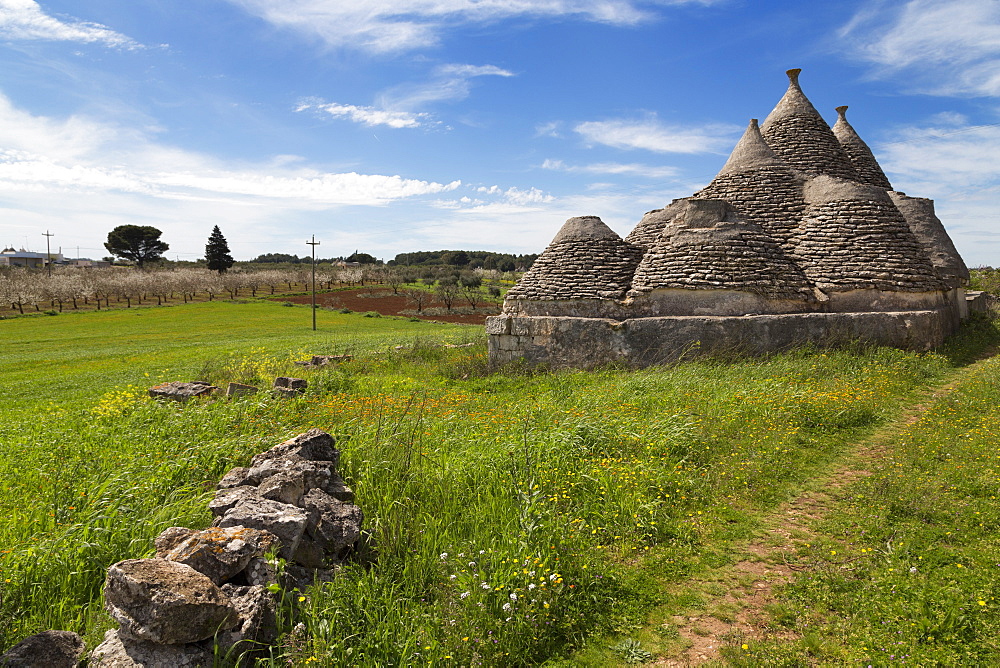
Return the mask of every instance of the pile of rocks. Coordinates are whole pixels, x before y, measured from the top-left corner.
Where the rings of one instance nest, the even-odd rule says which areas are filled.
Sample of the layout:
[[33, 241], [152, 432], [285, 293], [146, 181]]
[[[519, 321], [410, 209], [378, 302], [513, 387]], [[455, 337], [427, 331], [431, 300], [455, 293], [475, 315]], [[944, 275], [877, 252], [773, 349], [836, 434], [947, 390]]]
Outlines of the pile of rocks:
[[[247, 657], [275, 642], [279, 634], [276, 591], [331, 580], [340, 564], [348, 558], [360, 536], [364, 514], [353, 502], [354, 494], [337, 472], [340, 454], [332, 436], [315, 428], [254, 457], [249, 467], [234, 468], [219, 481], [217, 493], [209, 505], [216, 519], [205, 531], [171, 526], [155, 539], [156, 557], [121, 561], [109, 567], [105, 588], [105, 607], [120, 627], [106, 632], [104, 640], [90, 655], [88, 666], [100, 668], [136, 668], [146, 666], [178, 668], [214, 666], [214, 656]], [[83, 651], [83, 641], [73, 633], [49, 631], [30, 637], [0, 657], [1, 666], [76, 666]], [[59, 659], [45, 658], [39, 664], [40, 652], [59, 650]], [[284, 569], [268, 557], [276, 554], [286, 561]]]
[[353, 355], [347, 354], [341, 355], [314, 355], [308, 360], [300, 361], [296, 361], [295, 364], [302, 366], [313, 368], [327, 366], [353, 360]]
[[[149, 397], [182, 401], [195, 397], [209, 397], [221, 388], [202, 381], [185, 382], [181, 381], [173, 381], [156, 385], [148, 389]], [[273, 395], [280, 397], [295, 397], [303, 394], [309, 383], [304, 379], [288, 377], [277, 377], [272, 384]], [[258, 387], [239, 383], [230, 382], [225, 393], [225, 397], [236, 397], [254, 394], [258, 392]]]

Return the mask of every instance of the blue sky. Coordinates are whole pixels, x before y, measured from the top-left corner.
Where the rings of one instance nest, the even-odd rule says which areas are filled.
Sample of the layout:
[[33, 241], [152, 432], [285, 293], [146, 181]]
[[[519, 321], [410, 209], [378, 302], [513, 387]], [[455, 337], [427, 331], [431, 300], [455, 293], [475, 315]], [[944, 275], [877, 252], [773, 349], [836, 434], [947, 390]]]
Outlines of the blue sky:
[[834, 3], [724, 0], [0, 0], [0, 244], [44, 251], [46, 229], [67, 255], [102, 257], [108, 231], [120, 224], [154, 225], [179, 259], [201, 258], [212, 225], [219, 225], [238, 260], [269, 252], [308, 254], [307, 239], [315, 233], [322, 257], [362, 251], [387, 259], [405, 251], [447, 249], [540, 252], [569, 216], [597, 215], [623, 235], [647, 212], [700, 189], [719, 171], [750, 118], [763, 119], [785, 92], [787, 68], [800, 67], [803, 90], [830, 123], [835, 106], [848, 104], [848, 118], [874, 151], [897, 190], [936, 200], [938, 213], [970, 266], [1000, 263], [1000, 0], [844, 0]]

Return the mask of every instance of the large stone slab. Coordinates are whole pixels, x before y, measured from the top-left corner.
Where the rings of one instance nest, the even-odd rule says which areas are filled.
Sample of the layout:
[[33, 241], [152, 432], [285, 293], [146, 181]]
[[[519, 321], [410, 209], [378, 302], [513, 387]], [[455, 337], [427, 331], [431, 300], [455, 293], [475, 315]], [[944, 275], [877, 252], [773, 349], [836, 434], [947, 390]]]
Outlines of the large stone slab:
[[133, 559], [116, 563], [109, 568], [105, 588], [105, 601], [108, 612], [120, 625], [120, 634], [133, 638], [161, 644], [180, 644], [197, 642], [213, 636], [216, 631], [230, 628], [237, 623], [238, 617], [227, 596], [206, 576], [187, 565], [163, 559]]
[[185, 564], [210, 578], [215, 584], [220, 585], [244, 570], [252, 558], [264, 555], [279, 540], [269, 532], [243, 526], [227, 527], [214, 527], [199, 531], [191, 531], [186, 535], [182, 535], [174, 528], [167, 529], [156, 541], [156, 557]]
[[313, 428], [266, 451], [255, 456], [252, 461], [252, 466], [255, 466], [266, 460], [283, 458], [290, 459], [331, 462], [334, 469], [339, 465], [340, 453], [335, 444], [335, 439], [329, 434], [321, 430]]
[[158, 398], [164, 398], [181, 401], [200, 396], [206, 396], [210, 395], [219, 388], [206, 382], [198, 381], [191, 382], [173, 381], [160, 384], [149, 388], [148, 392], [151, 397]]
[[281, 544], [280, 555], [286, 559], [291, 559], [304, 533], [308, 518], [307, 512], [298, 507], [272, 500], [256, 497], [248, 497], [216, 519], [214, 525], [220, 527], [247, 527], [267, 531], [276, 536]]
[[363, 513], [358, 506], [338, 501], [321, 490], [311, 490], [304, 498], [303, 504], [309, 514], [307, 529], [308, 535], [319, 545], [326, 554], [335, 559], [343, 559], [359, 538], [363, 522]]
[[117, 630], [110, 630], [105, 633], [104, 641], [90, 653], [88, 668], [213, 668], [214, 664], [213, 651], [206, 643], [174, 645], [158, 644], [122, 636]]

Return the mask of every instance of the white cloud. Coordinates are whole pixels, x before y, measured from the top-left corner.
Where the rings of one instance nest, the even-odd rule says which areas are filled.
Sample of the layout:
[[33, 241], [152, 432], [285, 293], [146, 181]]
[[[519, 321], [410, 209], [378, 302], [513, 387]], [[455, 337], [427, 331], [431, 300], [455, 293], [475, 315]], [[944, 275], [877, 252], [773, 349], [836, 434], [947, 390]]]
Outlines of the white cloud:
[[302, 164], [293, 156], [279, 156], [265, 164], [232, 168], [208, 156], [156, 143], [142, 132], [76, 116], [61, 120], [33, 116], [14, 107], [0, 94], [0, 191], [108, 192], [139, 193], [157, 198], [182, 199], [194, 197], [223, 198], [259, 197], [335, 205], [359, 204], [380, 205], [396, 199], [447, 192], [460, 186], [458, 181], [446, 184], [387, 175], [348, 173], [326, 173]]
[[381, 125], [397, 129], [404, 128], [417, 128], [427, 123], [429, 115], [425, 113], [416, 113], [404, 111], [397, 111], [341, 104], [333, 102], [327, 103], [317, 100], [309, 102], [302, 102], [295, 111], [319, 110], [336, 118], [342, 118], [371, 127]]
[[940, 197], [953, 197], [962, 193], [977, 191], [992, 184], [1000, 184], [1000, 125], [969, 125], [957, 126], [950, 123], [942, 126], [907, 127], [898, 130], [894, 141], [878, 145], [880, 164], [896, 180], [907, 183], [919, 196]]
[[736, 126], [717, 124], [699, 127], [681, 126], [669, 126], [660, 122], [655, 115], [651, 114], [641, 120], [614, 120], [581, 122], [573, 129], [590, 144], [601, 144], [620, 149], [642, 149], [656, 152], [693, 154], [716, 152], [730, 148], [735, 142], [735, 135], [739, 130]]
[[417, 110], [437, 102], [451, 102], [463, 100], [469, 96], [471, 87], [470, 80], [475, 77], [489, 76], [512, 77], [514, 73], [492, 65], [447, 64], [436, 67], [427, 81], [396, 86], [378, 95], [379, 106], [360, 106], [324, 101], [315, 97], [305, 100], [297, 106], [296, 111], [317, 110], [337, 118], [342, 118], [371, 127], [381, 125], [399, 129], [408, 129], [439, 125], [429, 113]]
[[431, 46], [438, 43], [443, 32], [466, 23], [486, 23], [509, 19], [565, 18], [619, 25], [632, 25], [655, 18], [655, 14], [642, 6], [690, 4], [710, 4], [713, 0], [376, 0], [366, 2], [347, 2], [343, 0], [228, 0], [234, 4], [278, 27], [294, 30], [320, 40], [331, 46], [352, 48], [375, 52], [398, 52]]
[[627, 175], [635, 175], [655, 179], [676, 177], [680, 173], [677, 168], [669, 166], [653, 166], [637, 163], [596, 163], [585, 165], [567, 165], [561, 160], [546, 159], [540, 168], [573, 173]]
[[535, 137], [544, 137], [561, 138], [560, 128], [563, 124], [559, 121], [553, 121], [536, 126], [535, 131]]
[[995, 0], [911, 0], [903, 4], [880, 4], [860, 12], [840, 31], [840, 36], [848, 41], [844, 52], [868, 61], [877, 66], [876, 76], [885, 77], [903, 74], [908, 85], [920, 91], [940, 95], [1000, 95], [1000, 3]]
[[937, 212], [969, 266], [988, 264], [997, 265], [1000, 254], [1000, 227], [996, 214], [997, 195], [1000, 191], [1000, 125], [970, 125], [960, 122], [960, 117], [936, 115], [928, 125], [900, 128], [892, 141], [875, 145], [875, 152], [895, 188], [912, 196], [933, 198], [936, 202]]
[[447, 64], [436, 67], [427, 81], [416, 83], [401, 84], [385, 91], [379, 95], [381, 106], [388, 109], [414, 110], [423, 108], [427, 105], [439, 102], [454, 102], [464, 100], [471, 94], [471, 79], [484, 76], [514, 77], [514, 73], [492, 65], [481, 66], [462, 64]]
[[0, 0], [0, 37], [12, 40], [44, 40], [89, 43], [100, 43], [111, 47], [133, 49], [142, 47], [137, 42], [100, 24], [75, 20], [63, 22], [44, 13], [38, 3], [33, 0]]

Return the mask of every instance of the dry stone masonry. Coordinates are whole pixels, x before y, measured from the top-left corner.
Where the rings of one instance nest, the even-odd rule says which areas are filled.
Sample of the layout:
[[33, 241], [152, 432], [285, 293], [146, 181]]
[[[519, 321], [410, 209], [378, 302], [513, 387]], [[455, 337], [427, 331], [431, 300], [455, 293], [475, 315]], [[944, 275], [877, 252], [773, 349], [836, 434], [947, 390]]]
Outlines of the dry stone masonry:
[[[252, 666], [256, 656], [277, 640], [279, 631], [275, 589], [304, 588], [318, 581], [328, 582], [352, 552], [362, 533], [363, 513], [353, 502], [354, 494], [337, 472], [340, 455], [332, 436], [315, 428], [255, 456], [248, 467], [234, 468], [221, 479], [210, 508], [216, 520], [205, 531], [171, 526], [155, 539], [155, 558], [123, 560], [109, 567], [104, 593], [106, 611], [118, 624], [90, 654], [87, 665], [93, 668], [211, 668], [219, 655]], [[77, 633], [46, 631], [27, 638], [0, 657], [0, 666], [22, 668], [75, 668], [84, 656], [84, 643]], [[275, 552], [286, 561], [283, 571], [267, 558]]]
[[823, 345], [853, 340], [925, 350], [940, 343], [967, 313], [964, 289], [970, 275], [929, 201], [895, 192], [871, 151], [846, 118], [847, 106], [837, 107], [838, 120], [831, 129], [806, 97], [798, 83], [799, 69], [788, 70], [789, 88], [760, 127], [754, 118], [716, 178], [697, 194], [647, 213], [624, 240], [594, 215], [570, 218], [533, 266], [507, 294], [502, 315], [487, 318], [491, 362], [501, 363], [524, 357], [530, 363], [583, 367], [619, 362], [640, 366], [665, 362], [691, 352], [743, 351], [756, 354], [807, 342]]

